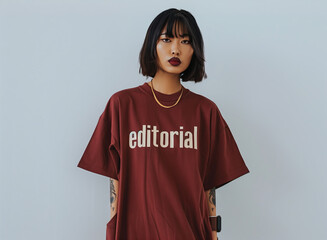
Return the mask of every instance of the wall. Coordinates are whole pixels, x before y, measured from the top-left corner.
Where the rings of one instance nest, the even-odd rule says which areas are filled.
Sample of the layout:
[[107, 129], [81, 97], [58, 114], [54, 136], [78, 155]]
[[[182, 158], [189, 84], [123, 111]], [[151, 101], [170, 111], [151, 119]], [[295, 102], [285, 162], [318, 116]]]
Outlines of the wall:
[[138, 73], [138, 56], [147, 28], [154, 17], [160, 12], [172, 6], [190, 11], [196, 18], [204, 38], [207, 78], [201, 83], [185, 83], [184, 86], [211, 99], [217, 104], [231, 129], [241, 152], [251, 172], [217, 190], [217, 213], [223, 217], [223, 230], [219, 235], [220, 239], [270, 240], [275, 239], [326, 239], [325, 223], [326, 209], [326, 121], [327, 84], [326, 73], [326, 1], [310, 0], [194, 1], [122, 1], [82, 0], [17, 1], [1, 0], [0, 5], [0, 165], [0, 240], [30, 239], [37, 240], [105, 239], [105, 226], [109, 219], [109, 182], [107, 178], [84, 171], [76, 167], [108, 98], [115, 92], [122, 89], [141, 85], [146, 79]]

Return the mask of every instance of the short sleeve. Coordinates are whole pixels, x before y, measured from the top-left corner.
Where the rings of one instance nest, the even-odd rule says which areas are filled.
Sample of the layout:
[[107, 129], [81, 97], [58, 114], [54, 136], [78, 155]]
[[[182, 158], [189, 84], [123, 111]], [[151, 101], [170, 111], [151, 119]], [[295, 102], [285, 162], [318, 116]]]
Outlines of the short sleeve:
[[95, 129], [83, 154], [77, 166], [83, 169], [105, 176], [118, 180], [119, 173], [120, 167], [120, 155], [119, 132], [119, 122], [118, 101], [113, 99], [112, 96], [107, 103], [105, 108], [103, 112], [100, 116]]
[[237, 178], [249, 172], [249, 170], [246, 165], [242, 157], [235, 140], [227, 124], [223, 118], [217, 106], [215, 106], [214, 110], [211, 111], [210, 122], [210, 139], [209, 156], [207, 160], [207, 165], [205, 169], [204, 180], [203, 184], [205, 191], [213, 188], [217, 189]]

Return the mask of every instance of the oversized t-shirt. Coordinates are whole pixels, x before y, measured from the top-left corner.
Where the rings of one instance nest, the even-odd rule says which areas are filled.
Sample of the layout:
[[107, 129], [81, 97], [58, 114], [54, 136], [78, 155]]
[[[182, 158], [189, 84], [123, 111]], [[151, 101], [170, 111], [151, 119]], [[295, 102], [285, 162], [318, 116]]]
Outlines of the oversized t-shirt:
[[[117, 213], [111, 218], [106, 227], [106, 240], [132, 239], [137, 240], [179, 240], [183, 239], [194, 240], [212, 240], [212, 231], [209, 220], [208, 202], [204, 191], [214, 188], [216, 189], [249, 172], [230, 130], [216, 104], [211, 100], [184, 87], [181, 99], [174, 107], [164, 108], [157, 103], [149, 85], [145, 82], [144, 84], [115, 92], [109, 99], [78, 165], [81, 168], [119, 181]], [[160, 103], [167, 106], [173, 105], [179, 97], [182, 90], [172, 94], [165, 94], [154, 90], [156, 96]]]

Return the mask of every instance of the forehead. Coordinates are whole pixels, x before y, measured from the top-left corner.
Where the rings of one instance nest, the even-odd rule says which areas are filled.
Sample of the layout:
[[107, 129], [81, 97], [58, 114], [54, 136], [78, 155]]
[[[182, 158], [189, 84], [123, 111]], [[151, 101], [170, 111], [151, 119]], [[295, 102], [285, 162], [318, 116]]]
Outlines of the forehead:
[[189, 36], [187, 28], [183, 23], [178, 22], [174, 22], [174, 23], [171, 27], [171, 29], [167, 29], [168, 23], [164, 26], [160, 34], [160, 36], [170, 36], [175, 37], [177, 32], [178, 32], [178, 35], [182, 37], [187, 37]]
[[[181, 33], [181, 31], [179, 35], [181, 37], [189, 37], [189, 34], [185, 33]], [[169, 36], [167, 32], [165, 31], [164, 31], [159, 35], [162, 36]]]

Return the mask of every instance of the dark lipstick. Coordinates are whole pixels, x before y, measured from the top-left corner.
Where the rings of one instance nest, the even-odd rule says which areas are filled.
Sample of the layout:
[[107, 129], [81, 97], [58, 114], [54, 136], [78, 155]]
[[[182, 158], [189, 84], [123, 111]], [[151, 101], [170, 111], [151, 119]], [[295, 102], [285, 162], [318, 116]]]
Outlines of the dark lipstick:
[[170, 64], [174, 66], [178, 66], [181, 62], [179, 58], [175, 57], [172, 58], [168, 60]]

